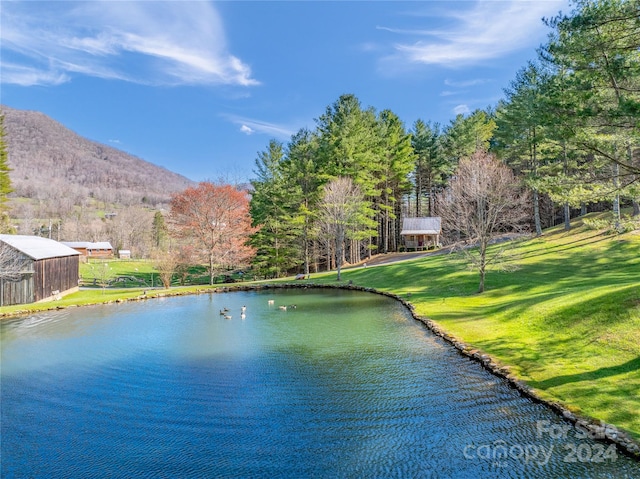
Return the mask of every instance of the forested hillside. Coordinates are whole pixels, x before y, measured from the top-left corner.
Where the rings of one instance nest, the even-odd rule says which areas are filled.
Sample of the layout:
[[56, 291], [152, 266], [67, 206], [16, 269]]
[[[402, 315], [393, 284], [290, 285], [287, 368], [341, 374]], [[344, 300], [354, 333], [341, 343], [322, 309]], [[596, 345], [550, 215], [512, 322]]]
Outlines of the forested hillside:
[[119, 150], [84, 138], [43, 114], [35, 111], [23, 111], [2, 106], [9, 164], [12, 169], [11, 178], [15, 196], [50, 201], [65, 199], [64, 203], [79, 204], [86, 198], [93, 198], [99, 201], [124, 205], [133, 205], [143, 203], [154, 205], [167, 202], [170, 193], [184, 189], [192, 183], [189, 179]]
[[114, 148], [84, 138], [40, 112], [18, 110], [2, 105], [3, 120], [12, 191], [9, 197], [10, 214], [15, 231], [21, 234], [36, 234], [69, 241], [111, 241], [115, 247], [134, 248], [140, 255], [148, 250], [149, 236], [154, 210], [163, 209], [169, 202], [171, 193], [181, 191], [192, 185], [192, 180]]

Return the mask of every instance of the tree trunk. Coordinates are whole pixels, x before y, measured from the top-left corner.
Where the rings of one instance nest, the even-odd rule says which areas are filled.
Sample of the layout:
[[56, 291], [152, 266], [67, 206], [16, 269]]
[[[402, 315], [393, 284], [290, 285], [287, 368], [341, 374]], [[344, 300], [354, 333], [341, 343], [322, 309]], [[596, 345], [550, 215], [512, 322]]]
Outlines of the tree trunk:
[[616, 193], [613, 202], [613, 211], [615, 219], [615, 226], [617, 230], [620, 228], [621, 213], [620, 208], [619, 180], [619, 175], [620, 171], [619, 166], [616, 162], [614, 165], [614, 185], [616, 189]]
[[429, 177], [427, 181], [428, 201], [427, 207], [428, 211], [427, 212], [428, 216], [433, 216], [432, 206], [432, 202], [434, 195], [433, 187], [431, 179], [431, 177]]
[[[571, 227], [570, 224], [570, 207], [567, 201], [564, 204], [564, 230], [569, 231]], [[568, 155], [566, 142], [563, 141], [563, 170], [566, 176], [569, 174]]]
[[483, 293], [485, 290], [486, 263], [486, 252], [487, 246], [484, 240], [481, 240], [479, 247], [480, 247], [480, 252], [479, 273], [480, 279], [479, 284], [478, 293]]
[[536, 232], [536, 236], [542, 236], [542, 230], [540, 214], [540, 200], [538, 191], [534, 188], [533, 193], [534, 219], [535, 228]]
[[564, 202], [564, 230], [568, 232], [571, 228], [570, 219], [570, 206], [568, 202]]
[[341, 281], [341, 270], [343, 257], [344, 233], [340, 232], [336, 235], [336, 261], [337, 277], [337, 281]]
[[213, 285], [214, 283], [214, 256], [211, 252], [209, 255], [209, 263], [210, 281], [210, 285]]
[[310, 272], [310, 245], [305, 233], [303, 240], [304, 242], [304, 273], [307, 278]]

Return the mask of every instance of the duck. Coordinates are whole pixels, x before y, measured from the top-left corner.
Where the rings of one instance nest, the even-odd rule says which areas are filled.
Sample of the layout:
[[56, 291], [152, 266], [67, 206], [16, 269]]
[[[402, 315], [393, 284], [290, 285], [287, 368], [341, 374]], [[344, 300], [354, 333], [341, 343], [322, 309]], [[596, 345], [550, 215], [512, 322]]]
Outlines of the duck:
[[274, 300], [270, 300], [272, 299], [268, 300], [268, 305], [274, 305]]
[[242, 306], [241, 309], [241, 313], [245, 313], [246, 311], [246, 306]]
[[226, 319], [232, 319], [232, 316], [227, 314], [225, 314], [224, 317]]
[[280, 304], [279, 309], [280, 309], [284, 311], [287, 311], [287, 306], [281, 305]]
[[245, 313], [241, 313], [240, 318], [241, 316], [242, 321], [243, 320], [246, 318], [246, 314]]

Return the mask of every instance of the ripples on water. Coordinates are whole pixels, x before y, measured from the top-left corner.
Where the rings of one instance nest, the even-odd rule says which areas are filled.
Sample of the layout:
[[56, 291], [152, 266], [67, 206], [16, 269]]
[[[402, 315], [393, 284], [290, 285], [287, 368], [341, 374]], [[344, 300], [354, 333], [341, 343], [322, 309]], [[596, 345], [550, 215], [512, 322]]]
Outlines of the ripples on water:
[[[547, 433], [537, 434], [537, 424], [564, 425], [551, 411], [525, 398], [434, 337], [408, 316], [401, 306], [387, 298], [360, 293], [319, 291], [315, 292], [283, 292], [270, 296], [260, 293], [233, 293], [70, 310], [1, 323], [2, 355], [2, 477], [331, 477], [470, 477], [542, 477], [639, 477], [638, 464], [622, 456], [597, 462], [585, 460], [606, 445], [580, 438], [571, 429], [566, 438], [554, 439]], [[581, 460], [570, 462], [571, 443], [582, 448]], [[231, 321], [217, 314], [225, 306], [231, 310]], [[299, 307], [283, 312], [276, 305], [294, 303]], [[247, 305], [247, 319], [240, 319], [240, 305]], [[277, 301], [268, 307], [268, 297]]]

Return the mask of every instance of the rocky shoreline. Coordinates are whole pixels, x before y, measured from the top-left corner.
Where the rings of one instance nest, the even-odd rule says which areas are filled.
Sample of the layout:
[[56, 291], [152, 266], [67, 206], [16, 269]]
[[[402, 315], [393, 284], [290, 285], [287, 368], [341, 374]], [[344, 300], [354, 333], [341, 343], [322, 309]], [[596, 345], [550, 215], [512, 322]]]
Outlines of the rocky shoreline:
[[[184, 291], [176, 290], [156, 290], [131, 298], [97, 302], [92, 305], [138, 301], [164, 297], [198, 294], [208, 294], [239, 291], [257, 291], [275, 289], [342, 289], [362, 291], [390, 297], [402, 303], [409, 311], [414, 319], [420, 322], [434, 334], [449, 343], [462, 355], [478, 363], [489, 372], [505, 380], [522, 395], [532, 400], [545, 405], [574, 427], [583, 432], [590, 437], [607, 443], [614, 444], [626, 455], [640, 461], [640, 443], [624, 432], [619, 430], [613, 425], [587, 417], [575, 413], [562, 404], [542, 398], [524, 382], [510, 372], [509, 367], [498, 364], [492, 357], [451, 335], [431, 320], [416, 313], [414, 305], [405, 297], [367, 287], [358, 286], [350, 283], [346, 284], [318, 284], [306, 283], [287, 283], [242, 285], [236, 284], [229, 286]], [[9, 314], [0, 313], [0, 317], [12, 317], [32, 313], [32, 311], [15, 311]], [[52, 305], [48, 310], [58, 310], [73, 306]]]

